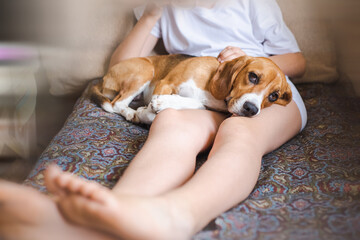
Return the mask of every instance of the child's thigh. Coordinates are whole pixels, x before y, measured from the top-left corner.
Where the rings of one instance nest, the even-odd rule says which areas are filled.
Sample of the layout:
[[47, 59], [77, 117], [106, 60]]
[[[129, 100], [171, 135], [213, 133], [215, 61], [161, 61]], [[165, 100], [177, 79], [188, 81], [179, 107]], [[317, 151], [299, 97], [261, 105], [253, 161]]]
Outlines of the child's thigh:
[[301, 116], [296, 103], [292, 101], [285, 107], [277, 105], [273, 105], [269, 108], [263, 109], [259, 115], [251, 118], [241, 117], [232, 117], [227, 119], [222, 123], [218, 132], [215, 144], [220, 145], [227, 143], [231, 143], [245, 145], [249, 148], [262, 154], [268, 153], [276, 149], [296, 135], [300, 131], [301, 125]]
[[[181, 110], [167, 109], [160, 112], [155, 119], [151, 126], [149, 140], [153, 137], [162, 135], [166, 135], [169, 141], [174, 137], [183, 144], [194, 144], [199, 143], [201, 146], [201, 151], [208, 147], [213, 141], [219, 127], [225, 118], [224, 114], [212, 111], [204, 110]], [[180, 141], [187, 141], [188, 142], [182, 142]]]

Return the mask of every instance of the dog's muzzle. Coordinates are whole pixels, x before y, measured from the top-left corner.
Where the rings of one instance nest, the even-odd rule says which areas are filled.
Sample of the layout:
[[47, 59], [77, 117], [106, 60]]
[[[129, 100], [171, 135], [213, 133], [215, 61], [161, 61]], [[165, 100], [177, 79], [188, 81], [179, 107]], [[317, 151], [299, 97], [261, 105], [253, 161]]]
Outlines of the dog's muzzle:
[[241, 115], [248, 117], [254, 116], [254, 115], [258, 114], [259, 110], [257, 106], [256, 105], [252, 103], [247, 101], [247, 102], [244, 103], [242, 108], [241, 111]]

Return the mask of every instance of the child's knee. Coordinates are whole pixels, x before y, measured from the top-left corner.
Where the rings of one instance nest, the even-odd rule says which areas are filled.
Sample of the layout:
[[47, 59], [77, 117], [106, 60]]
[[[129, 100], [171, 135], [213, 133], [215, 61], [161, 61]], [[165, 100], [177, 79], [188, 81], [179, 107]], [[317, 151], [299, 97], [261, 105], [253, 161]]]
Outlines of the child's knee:
[[227, 141], [240, 141], [244, 143], [255, 144], [256, 140], [256, 132], [254, 131], [253, 130], [251, 125], [249, 119], [242, 117], [233, 117], [226, 119], [220, 126], [217, 136], [222, 140]]
[[152, 128], [153, 126], [157, 126], [159, 125], [163, 127], [172, 125], [177, 124], [178, 120], [181, 119], [181, 115], [180, 111], [174, 109], [168, 108], [170, 109], [166, 109], [158, 113], [155, 118], [153, 123], [152, 124]]

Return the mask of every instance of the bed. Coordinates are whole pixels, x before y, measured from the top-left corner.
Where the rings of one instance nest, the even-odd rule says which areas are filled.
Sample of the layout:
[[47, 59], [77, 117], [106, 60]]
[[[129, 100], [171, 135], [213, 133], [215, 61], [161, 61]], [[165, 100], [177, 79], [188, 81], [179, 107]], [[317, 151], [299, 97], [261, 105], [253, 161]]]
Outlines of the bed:
[[[306, 104], [309, 119], [308, 124], [304, 131], [277, 150], [264, 156], [258, 183], [249, 197], [233, 208], [219, 216], [193, 238], [197, 240], [204, 239], [359, 239], [360, 233], [360, 98], [347, 94], [340, 83], [331, 85], [317, 84], [304, 84], [297, 86]], [[55, 163], [64, 170], [86, 179], [96, 181], [110, 189], [119, 179], [131, 160], [143, 145], [148, 133], [148, 127], [127, 122], [121, 116], [105, 112], [90, 101], [86, 89], [62, 129], [53, 139], [41, 156], [37, 164], [25, 182], [25, 184], [46, 193], [43, 172], [49, 165]], [[201, 154], [198, 159], [197, 168], [205, 161], [207, 154]]]

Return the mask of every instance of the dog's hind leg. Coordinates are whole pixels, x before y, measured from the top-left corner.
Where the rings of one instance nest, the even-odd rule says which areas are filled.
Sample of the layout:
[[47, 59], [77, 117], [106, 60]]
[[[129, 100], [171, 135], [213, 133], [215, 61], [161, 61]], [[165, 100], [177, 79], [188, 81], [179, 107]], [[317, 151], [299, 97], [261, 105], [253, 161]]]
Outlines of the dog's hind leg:
[[137, 115], [135, 110], [129, 107], [129, 105], [133, 100], [134, 98], [140, 94], [149, 86], [150, 82], [151, 81], [148, 81], [134, 91], [129, 91], [124, 93], [114, 102], [113, 107], [114, 112], [119, 114], [125, 118], [126, 120], [137, 123], [139, 122], [139, 119]]
[[103, 95], [102, 89], [103, 83], [104, 82], [100, 82], [95, 85], [94, 85], [90, 88], [89, 95], [90, 99], [94, 102], [99, 106], [100, 106], [106, 111], [112, 113], [114, 112], [112, 105], [108, 97]]
[[135, 58], [131, 59], [125, 60], [112, 67], [107, 75], [103, 78], [102, 95], [111, 100], [101, 106], [106, 110], [110, 110], [121, 115], [129, 121], [138, 122], [135, 110], [129, 107], [129, 105], [135, 97], [142, 93], [149, 85], [154, 76], [154, 67], [151, 61], [146, 58]]
[[114, 76], [114, 74], [115, 73], [111, 72], [107, 74], [103, 77], [102, 92], [102, 94], [106, 97], [111, 101], [115, 99], [115, 97], [117, 97], [120, 91], [120, 88], [119, 83], [117, 79], [119, 78], [118, 76]]

